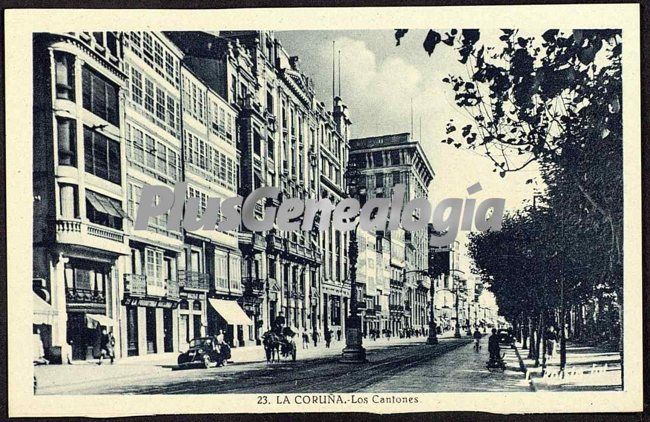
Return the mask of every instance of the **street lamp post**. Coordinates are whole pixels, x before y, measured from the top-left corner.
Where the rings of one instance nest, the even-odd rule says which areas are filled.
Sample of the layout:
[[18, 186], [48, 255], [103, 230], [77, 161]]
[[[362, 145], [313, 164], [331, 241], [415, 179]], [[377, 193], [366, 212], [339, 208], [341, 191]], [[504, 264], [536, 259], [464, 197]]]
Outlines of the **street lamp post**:
[[349, 247], [349, 258], [350, 266], [349, 270], [350, 288], [350, 314], [346, 319], [346, 346], [343, 350], [340, 362], [345, 363], [362, 363], [366, 362], [366, 352], [362, 345], [361, 326], [361, 319], [358, 313], [358, 306], [356, 275], [356, 267], [358, 255], [358, 249], [356, 228], [350, 232]]
[[[348, 249], [349, 265], [350, 295], [350, 314], [346, 319], [345, 335], [346, 337], [346, 346], [343, 350], [340, 362], [345, 363], [366, 363], [366, 352], [362, 344], [362, 325], [361, 318], [358, 314], [358, 303], [356, 278], [357, 274], [358, 249], [357, 232], [359, 222], [357, 219], [357, 223], [354, 228], [350, 233]], [[359, 169], [355, 166], [351, 164], [348, 168], [345, 174], [349, 196], [355, 198], [357, 189]]]
[[[455, 289], [454, 287], [455, 297], [455, 307], [456, 321], [454, 333], [454, 337], [457, 338], [461, 338], [460, 330], [459, 311], [459, 300], [460, 286], [455, 283]], [[450, 269], [450, 272], [458, 272], [464, 274], [465, 274], [464, 271], [457, 269]]]
[[434, 290], [435, 286], [434, 281], [432, 277], [430, 277], [431, 282], [430, 287], [430, 294], [431, 302], [430, 313], [429, 328], [429, 332], [427, 340], [427, 344], [436, 344], [438, 343], [435, 320], [435, 316], [434, 314], [435, 310], [434, 295], [435, 294]]

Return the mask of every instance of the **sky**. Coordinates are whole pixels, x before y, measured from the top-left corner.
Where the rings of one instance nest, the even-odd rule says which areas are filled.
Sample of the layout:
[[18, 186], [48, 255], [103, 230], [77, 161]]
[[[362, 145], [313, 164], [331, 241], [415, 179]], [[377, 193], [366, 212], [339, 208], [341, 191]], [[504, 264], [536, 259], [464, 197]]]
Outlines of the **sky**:
[[[358, 31], [298, 31], [276, 32], [277, 36], [288, 53], [299, 57], [301, 70], [314, 81], [317, 99], [331, 105], [332, 91], [332, 42], [335, 42], [336, 69], [338, 73], [338, 50], [341, 58], [340, 87], [341, 98], [348, 106], [352, 122], [352, 138], [406, 132], [411, 132], [411, 100], [413, 105], [413, 137], [419, 140], [436, 174], [429, 190], [429, 198], [434, 206], [446, 197], [467, 198], [467, 188], [477, 182], [481, 183], [482, 191], [471, 196], [479, 202], [486, 198], [506, 198], [506, 210], [515, 210], [532, 200], [534, 185], [525, 182], [539, 174], [535, 168], [527, 168], [520, 172], [510, 173], [504, 178], [493, 172], [493, 162], [476, 152], [441, 143], [446, 137], [445, 126], [452, 118], [456, 127], [469, 123], [466, 113], [454, 104], [452, 89], [441, 79], [450, 74], [468, 76], [465, 66], [459, 63], [456, 51], [439, 44], [430, 58], [422, 46], [427, 30], [410, 30], [402, 40], [400, 46], [396, 46], [393, 30]], [[463, 247], [467, 240], [466, 233], [460, 232], [457, 238]], [[469, 261], [466, 257], [460, 265], [465, 271], [469, 270]], [[489, 44], [490, 34], [482, 30], [482, 38]]]

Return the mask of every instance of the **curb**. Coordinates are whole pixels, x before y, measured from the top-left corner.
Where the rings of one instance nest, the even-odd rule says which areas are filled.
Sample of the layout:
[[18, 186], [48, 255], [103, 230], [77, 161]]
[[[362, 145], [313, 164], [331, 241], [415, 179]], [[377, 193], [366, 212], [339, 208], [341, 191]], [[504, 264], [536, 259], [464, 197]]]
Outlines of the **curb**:
[[518, 347], [515, 345], [513, 345], [515, 352], [519, 362], [520, 368], [520, 370], [524, 373], [525, 377], [525, 378], [529, 383], [529, 387], [531, 391], [535, 392], [538, 390], [537, 389], [532, 378], [523, 360], [520, 355]]

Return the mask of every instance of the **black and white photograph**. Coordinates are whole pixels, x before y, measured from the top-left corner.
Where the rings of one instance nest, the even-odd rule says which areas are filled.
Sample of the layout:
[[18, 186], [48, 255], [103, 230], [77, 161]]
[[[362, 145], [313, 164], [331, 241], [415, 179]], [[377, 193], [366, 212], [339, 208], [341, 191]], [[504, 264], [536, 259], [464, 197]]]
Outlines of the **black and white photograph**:
[[[230, 19], [176, 20], [166, 28], [161, 19], [121, 21], [102, 14], [102, 24], [32, 25], [24, 33], [31, 49], [23, 51], [25, 82], [21, 146], [8, 130], [8, 178], [13, 147], [22, 180], [6, 190], [27, 199], [16, 225], [30, 254], [13, 257], [21, 277], [9, 276], [8, 295], [22, 295], [10, 310], [11, 344], [21, 355], [20, 390], [53, 415], [94, 415], [92, 402], [74, 407], [92, 395], [103, 402], [100, 415], [168, 413], [189, 394], [197, 412], [270, 411], [407, 411], [448, 409], [514, 411], [527, 405], [546, 412], [571, 407], [583, 411], [618, 409], [641, 409], [641, 313], [639, 56], [638, 27], [624, 28], [623, 15], [638, 19], [638, 6], [626, 5], [616, 17], [558, 19], [545, 7], [540, 20], [488, 20], [502, 8], [478, 9], [456, 22], [453, 7], [439, 20], [436, 8], [412, 9], [413, 20], [390, 18], [374, 27], [354, 24], [363, 15], [336, 23], [337, 10], [310, 17], [310, 29], [289, 22], [309, 9], [296, 9], [277, 24], [245, 11], [228, 11]], [[111, 408], [111, 401], [127, 397], [150, 402], [145, 408]], [[608, 393], [596, 402], [559, 398]], [[20, 406], [20, 415], [39, 414], [40, 406]], [[248, 398], [227, 404], [233, 394]], [[592, 15], [601, 9], [582, 5]], [[438, 397], [454, 397], [445, 406]]]

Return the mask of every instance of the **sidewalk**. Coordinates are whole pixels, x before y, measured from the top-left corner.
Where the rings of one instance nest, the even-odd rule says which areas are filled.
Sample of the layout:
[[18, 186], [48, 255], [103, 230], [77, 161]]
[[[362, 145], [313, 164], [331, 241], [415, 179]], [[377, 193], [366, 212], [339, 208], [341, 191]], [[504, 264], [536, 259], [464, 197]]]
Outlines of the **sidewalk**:
[[580, 345], [567, 342], [567, 356], [564, 377], [560, 371], [560, 361], [559, 352], [555, 353], [550, 359], [547, 358], [545, 372], [541, 366], [535, 368], [533, 359], [527, 359], [528, 351], [522, 349], [519, 343], [518, 347], [527, 372], [526, 378], [530, 380], [531, 386], [537, 391], [620, 391], [621, 375], [621, 364], [619, 352], [599, 347]]

